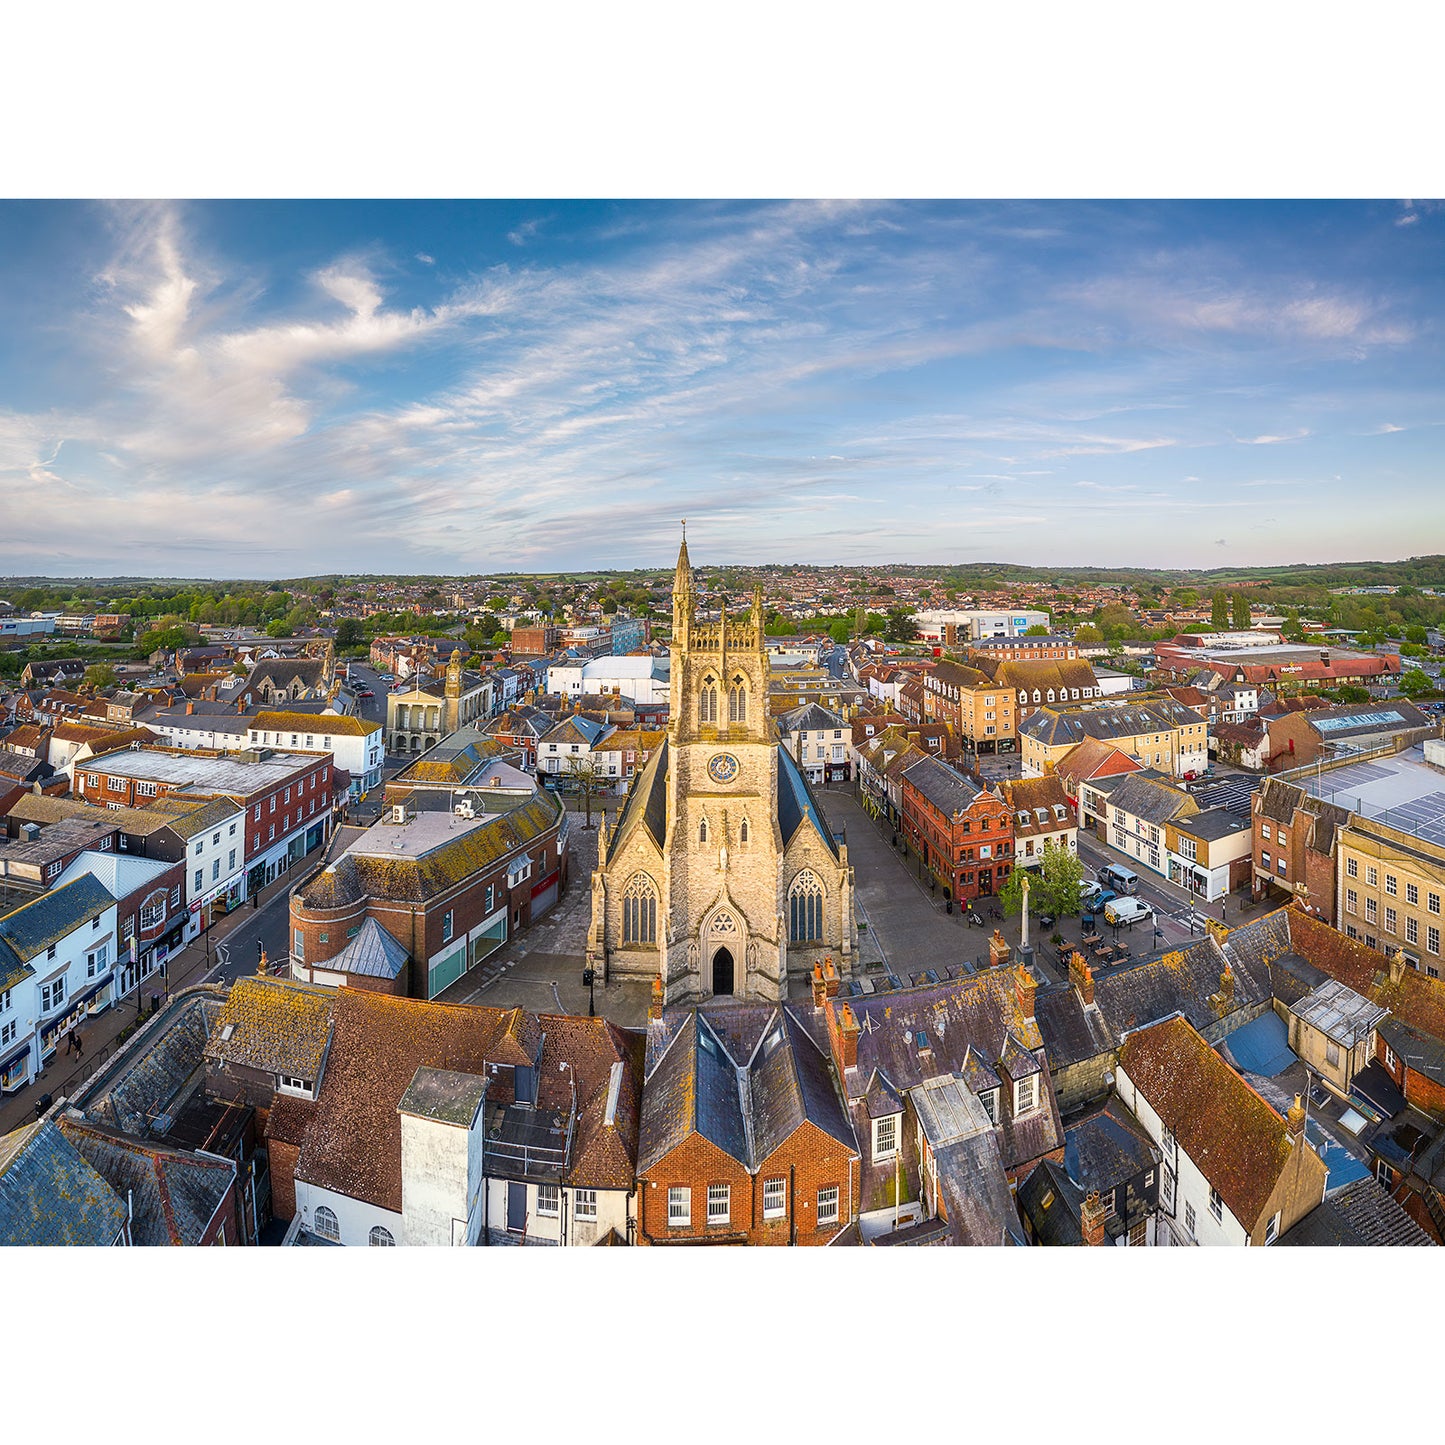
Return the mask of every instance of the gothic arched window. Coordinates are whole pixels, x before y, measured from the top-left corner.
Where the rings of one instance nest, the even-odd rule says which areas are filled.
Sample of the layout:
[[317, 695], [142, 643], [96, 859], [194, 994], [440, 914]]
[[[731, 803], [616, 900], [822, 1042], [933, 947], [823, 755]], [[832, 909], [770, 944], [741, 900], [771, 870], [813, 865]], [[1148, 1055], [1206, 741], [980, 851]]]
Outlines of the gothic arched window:
[[728, 723], [746, 723], [747, 703], [744, 679], [739, 675], [734, 677], [728, 695]]
[[823, 935], [823, 887], [812, 870], [804, 869], [795, 878], [790, 889], [790, 940], [795, 942], [820, 941]]
[[716, 724], [718, 720], [718, 691], [715, 678], [708, 676], [704, 681], [699, 694], [699, 704], [698, 719], [700, 724]]
[[740, 842], [746, 844], [749, 840], [750, 833], [748, 820], [743, 819], [740, 825]]
[[699, 828], [699, 842], [705, 845], [708, 841], [708, 837], [709, 833], [707, 819], [703, 818], [700, 823]]
[[624, 944], [643, 943], [655, 943], [656, 936], [657, 888], [648, 874], [639, 872], [632, 877], [624, 890], [622, 907]]

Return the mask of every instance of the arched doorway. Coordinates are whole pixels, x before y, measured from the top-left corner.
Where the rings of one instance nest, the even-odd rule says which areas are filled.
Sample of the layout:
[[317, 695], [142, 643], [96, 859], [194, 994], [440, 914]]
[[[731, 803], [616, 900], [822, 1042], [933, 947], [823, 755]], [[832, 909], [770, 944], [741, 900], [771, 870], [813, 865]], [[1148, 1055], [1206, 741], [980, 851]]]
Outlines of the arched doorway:
[[713, 954], [712, 967], [712, 994], [722, 996], [731, 996], [734, 992], [734, 960], [731, 951], [726, 947], [721, 947]]

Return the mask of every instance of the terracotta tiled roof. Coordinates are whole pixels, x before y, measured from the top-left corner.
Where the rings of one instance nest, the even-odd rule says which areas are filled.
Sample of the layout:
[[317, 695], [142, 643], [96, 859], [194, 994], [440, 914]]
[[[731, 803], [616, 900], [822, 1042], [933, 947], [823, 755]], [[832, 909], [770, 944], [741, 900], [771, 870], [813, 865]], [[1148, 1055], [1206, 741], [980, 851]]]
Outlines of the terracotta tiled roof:
[[482, 1074], [488, 1061], [495, 1059], [510, 1013], [483, 1007], [459, 1007], [393, 997], [366, 990], [336, 989], [331, 1050], [311, 1125], [306, 1131], [296, 1166], [297, 1179], [399, 1213], [401, 1209], [401, 1132], [397, 1107], [420, 1066]]
[[1120, 1053], [1120, 1065], [1219, 1195], [1236, 1219], [1252, 1232], [1291, 1153], [1283, 1119], [1211, 1047], [1187, 1021], [1175, 1017], [1130, 1034]]

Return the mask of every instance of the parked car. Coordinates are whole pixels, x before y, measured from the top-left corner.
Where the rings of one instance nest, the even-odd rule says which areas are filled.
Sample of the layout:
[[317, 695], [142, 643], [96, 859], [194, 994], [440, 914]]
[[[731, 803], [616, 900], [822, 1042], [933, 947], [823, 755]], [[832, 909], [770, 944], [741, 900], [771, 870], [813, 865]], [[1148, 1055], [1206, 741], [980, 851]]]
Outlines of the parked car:
[[1087, 882], [1081, 886], [1080, 896], [1081, 908], [1084, 912], [1097, 913], [1110, 901], [1118, 896], [1115, 891], [1098, 882]]
[[1123, 864], [1112, 863], [1101, 866], [1098, 870], [1098, 878], [1101, 883], [1112, 888], [1119, 894], [1131, 894], [1136, 891], [1139, 883], [1139, 875]]
[[1155, 915], [1153, 909], [1141, 900], [1133, 897], [1120, 897], [1111, 901], [1105, 906], [1104, 913], [1105, 921], [1112, 925], [1125, 925], [1130, 926], [1146, 920], [1152, 923]]

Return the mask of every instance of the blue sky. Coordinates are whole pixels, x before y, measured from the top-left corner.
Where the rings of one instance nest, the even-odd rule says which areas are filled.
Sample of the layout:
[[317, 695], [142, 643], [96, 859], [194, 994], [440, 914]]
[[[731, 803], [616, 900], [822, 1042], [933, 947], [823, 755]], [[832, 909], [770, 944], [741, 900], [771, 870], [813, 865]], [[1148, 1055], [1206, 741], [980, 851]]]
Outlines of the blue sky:
[[285, 576], [341, 570], [445, 573], [664, 565], [685, 515], [697, 561], [966, 562], [1204, 567], [1403, 556], [1445, 549], [1442, 358], [1445, 210], [1428, 203], [867, 203], [325, 202], [176, 204], [0, 203], [0, 572]]

